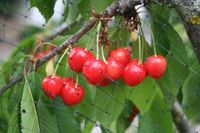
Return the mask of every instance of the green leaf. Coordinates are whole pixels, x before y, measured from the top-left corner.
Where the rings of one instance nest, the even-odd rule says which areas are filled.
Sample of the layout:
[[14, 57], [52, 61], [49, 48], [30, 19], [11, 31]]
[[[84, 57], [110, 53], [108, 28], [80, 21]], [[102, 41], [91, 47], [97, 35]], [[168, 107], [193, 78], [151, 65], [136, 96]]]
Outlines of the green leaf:
[[98, 13], [99, 13], [105, 10], [106, 8], [107, 7], [111, 4], [113, 0], [91, 0], [91, 5], [94, 10]]
[[32, 95], [30, 87], [27, 80], [25, 80], [24, 88], [23, 89], [23, 93], [21, 101], [21, 106], [20, 110], [21, 114], [21, 122], [22, 130], [21, 128], [22, 133], [30, 133], [34, 131], [35, 132], [40, 132], [40, 130], [38, 118], [36, 109], [34, 101]]
[[31, 7], [37, 7], [40, 12], [44, 17], [46, 20], [47, 21], [50, 19], [54, 12], [54, 7], [56, 0], [30, 0]]
[[141, 114], [145, 114], [149, 109], [151, 106], [156, 94], [157, 94], [157, 91], [156, 84], [155, 80], [149, 77], [147, 77], [142, 83], [137, 86], [133, 88], [132, 89], [128, 97], [138, 108], [139, 109]]
[[81, 0], [79, 4], [78, 3], [78, 8], [80, 13], [84, 19], [88, 19], [90, 14], [89, 13], [91, 4], [90, 6], [90, 0]]
[[67, 131], [67, 132], [71, 133], [75, 133], [80, 132], [80, 123], [77, 122], [79, 121], [77, 121], [72, 108], [65, 106], [67, 105], [61, 104], [60, 105], [60, 101], [56, 99], [56, 101], [55, 99], [53, 105], [57, 107], [54, 110], [56, 118], [58, 128], [60, 133], [63, 133]]
[[[183, 99], [182, 103], [183, 109], [189, 119], [198, 120], [200, 120], [200, 113], [199, 115], [200, 105], [199, 101], [200, 93], [200, 87], [199, 85], [200, 77], [196, 75], [191, 72], [190, 74], [183, 85], [182, 90], [183, 95]], [[200, 67], [198, 63], [198, 70], [200, 70]]]
[[173, 123], [171, 113], [172, 112], [168, 111], [167, 107], [162, 98], [158, 95], [155, 98], [149, 111], [143, 115], [142, 115], [140, 120], [139, 123], [138, 133], [172, 133], [173, 131]]
[[79, 0], [72, 0], [74, 1], [70, 1], [68, 8], [69, 8], [68, 11], [67, 20], [66, 21], [68, 24], [74, 22], [78, 16], [79, 14], [78, 8], [78, 4]]
[[132, 102], [128, 100], [126, 100], [126, 108], [124, 108], [124, 109], [118, 118], [116, 124], [117, 124], [116, 127], [117, 133], [124, 133], [125, 131], [130, 125], [132, 121], [129, 120], [129, 118], [133, 110], [134, 106]]
[[179, 91], [181, 87], [189, 73], [189, 71], [187, 67], [188, 62], [187, 58], [188, 60], [186, 49], [182, 40], [178, 33], [177, 33], [171, 25], [160, 16], [156, 14], [154, 14], [154, 18], [155, 22], [154, 27], [158, 33], [157, 34], [163, 35], [163, 34], [168, 38], [170, 45], [170, 49], [168, 49], [167, 45], [163, 45], [163, 42], [160, 43], [158, 38], [156, 43], [158, 49], [161, 49], [167, 52], [166, 59], [168, 63], [166, 72], [163, 78], [159, 79], [158, 82], [163, 93], [165, 97], [165, 99], [169, 106], [172, 106], [174, 102], [175, 98]]
[[17, 104], [12, 112], [12, 115], [11, 115], [8, 127], [8, 129], [7, 133], [20, 133], [20, 123], [19, 112], [20, 108], [19, 110], [19, 104]]
[[125, 105], [124, 105], [126, 97], [127, 97], [129, 89], [126, 85], [125, 87], [124, 84], [122, 81], [120, 81], [115, 84], [114, 83], [106, 87], [101, 87], [97, 88], [96, 97], [94, 103], [95, 107], [97, 108], [96, 111], [96, 120], [100, 122], [103, 126], [109, 128], [112, 122], [117, 119], [120, 114], [124, 108]]
[[45, 103], [43, 103], [42, 99], [39, 99], [39, 101], [37, 105], [37, 110], [40, 126], [40, 131], [44, 133], [56, 133], [60, 132], [58, 131], [57, 122], [55, 116], [50, 114], [50, 113], [47, 108], [46, 109]]

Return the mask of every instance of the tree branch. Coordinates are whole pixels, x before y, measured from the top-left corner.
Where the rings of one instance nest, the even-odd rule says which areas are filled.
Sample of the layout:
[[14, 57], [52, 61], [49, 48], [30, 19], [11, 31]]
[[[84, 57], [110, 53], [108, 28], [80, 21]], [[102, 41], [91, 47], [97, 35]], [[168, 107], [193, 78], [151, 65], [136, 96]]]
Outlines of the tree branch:
[[[37, 70], [40, 66], [49, 60], [56, 55], [63, 51], [66, 47], [70, 45], [74, 45], [78, 40], [92, 28], [98, 20], [96, 18], [92, 18], [94, 19], [87, 21], [83, 27], [78, 31], [74, 34], [68, 39], [56, 48], [54, 49], [45, 56], [40, 59], [36, 62], [35, 69], [31, 68], [30, 72]], [[140, 0], [121, 0], [112, 4], [108, 7], [107, 8], [101, 15], [103, 17], [112, 17], [116, 15], [121, 15], [125, 14], [128, 10], [129, 9], [139, 4], [141, 4]], [[14, 78], [12, 79], [5, 85], [0, 89], [0, 96], [7, 90], [12, 86], [23, 79], [24, 76], [21, 74]], [[55, 36], [54, 34], [53, 36]]]
[[193, 128], [191, 124], [192, 123], [189, 123], [187, 118], [182, 109], [180, 104], [176, 101], [173, 107], [171, 113], [172, 111], [173, 120], [177, 128], [180, 133], [194, 133]]

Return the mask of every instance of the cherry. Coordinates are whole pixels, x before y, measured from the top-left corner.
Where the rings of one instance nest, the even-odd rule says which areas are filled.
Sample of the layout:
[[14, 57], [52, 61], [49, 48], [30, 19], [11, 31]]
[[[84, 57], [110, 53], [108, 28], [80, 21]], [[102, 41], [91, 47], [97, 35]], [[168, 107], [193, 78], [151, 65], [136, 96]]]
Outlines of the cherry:
[[57, 96], [59, 96], [63, 86], [63, 81], [61, 77], [59, 76], [53, 76], [55, 77], [51, 76], [48, 76], [44, 78], [42, 82], [42, 89], [45, 94], [50, 98], [53, 99]]
[[63, 78], [63, 84], [65, 85], [69, 83], [70, 82], [75, 81], [70, 77], [67, 77]]
[[131, 86], [135, 86], [137, 85], [145, 79], [146, 75], [145, 69], [144, 69], [142, 65], [139, 65], [138, 62], [137, 64], [135, 60], [132, 61], [128, 64], [127, 65], [124, 70], [123, 75], [123, 79], [125, 83]]
[[73, 48], [70, 53], [68, 59], [68, 63], [70, 67], [73, 71], [80, 72], [82, 71], [83, 66], [87, 59], [92, 58], [93, 56], [91, 52], [90, 51], [86, 51], [85, 49], [78, 47], [74, 48]]
[[46, 51], [42, 51], [44, 52], [39, 52], [35, 54], [35, 56], [38, 60], [39, 59], [45, 56], [47, 53]]
[[121, 78], [124, 68], [124, 66], [120, 63], [119, 63], [113, 58], [109, 58], [106, 65], [106, 76], [107, 76], [112, 80], [117, 80]]
[[160, 78], [165, 74], [167, 63], [166, 59], [162, 56], [160, 55], [156, 55], [158, 56], [151, 56], [147, 59], [145, 63], [145, 67], [146, 71], [150, 77], [157, 79]]
[[111, 82], [111, 81], [108, 77], [104, 76], [106, 77], [101, 81], [98, 83], [99, 86], [104, 87], [110, 84]]
[[82, 72], [85, 77], [89, 83], [93, 84], [93, 85], [98, 83], [102, 81], [105, 77], [106, 68], [106, 64], [103, 61], [95, 59], [96, 58], [91, 58], [87, 60], [84, 65], [83, 68]]
[[63, 101], [66, 105], [71, 106], [75, 105], [81, 102], [84, 96], [84, 90], [82, 86], [81, 85], [77, 85], [76, 87], [76, 81], [69, 79], [71, 80], [68, 80], [63, 88], [61, 93], [61, 97]]
[[126, 48], [119, 48], [115, 50], [111, 50], [109, 55], [109, 59], [110, 57], [115, 59], [118, 63], [122, 63], [124, 66], [128, 63], [129, 63], [131, 58], [129, 50]]
[[139, 112], [139, 109], [135, 106], [134, 106], [132, 111], [129, 117], [128, 118], [129, 121], [132, 121]]

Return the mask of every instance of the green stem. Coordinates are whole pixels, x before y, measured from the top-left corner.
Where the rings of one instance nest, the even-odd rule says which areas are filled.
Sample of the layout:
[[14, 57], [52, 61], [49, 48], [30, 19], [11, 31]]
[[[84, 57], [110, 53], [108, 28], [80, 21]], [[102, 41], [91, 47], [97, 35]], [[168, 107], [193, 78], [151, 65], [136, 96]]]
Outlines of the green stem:
[[58, 62], [52, 76], [54, 77], [55, 76], [60, 63], [68, 51], [69, 50], [69, 46], [64, 52]]
[[[144, 57], [144, 44], [142, 39], [142, 60]], [[144, 36], [144, 33], [142, 28], [140, 24], [139, 26], [140, 30], [143, 36]]]
[[107, 62], [105, 58], [104, 53], [103, 44], [101, 47], [101, 53], [103, 61], [107, 64]]
[[100, 21], [97, 28], [97, 32], [96, 45], [96, 58], [98, 61], [99, 57], [99, 35], [101, 26], [101, 22]]
[[78, 81], [79, 83], [78, 78], [78, 74], [76, 72], [76, 81], [75, 88], [79, 87], [78, 86]]
[[139, 38], [138, 36], [139, 42], [139, 59], [138, 64], [141, 64], [142, 62], [142, 50], [141, 46], [142, 44], [141, 40], [140, 29], [139, 32]]

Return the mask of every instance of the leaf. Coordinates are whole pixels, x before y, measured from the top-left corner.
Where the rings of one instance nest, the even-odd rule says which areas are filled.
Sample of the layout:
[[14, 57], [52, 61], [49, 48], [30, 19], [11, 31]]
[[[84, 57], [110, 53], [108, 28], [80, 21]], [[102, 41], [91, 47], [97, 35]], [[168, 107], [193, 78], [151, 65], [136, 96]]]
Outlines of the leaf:
[[75, 114], [71, 108], [66, 106], [67, 105], [61, 104], [60, 105], [60, 101], [56, 99], [56, 101], [55, 99], [53, 105], [57, 107], [55, 108], [54, 109], [54, 110], [56, 118], [58, 128], [59, 132], [59, 133], [63, 133], [67, 131], [67, 132], [71, 133], [75, 133], [80, 132], [80, 126], [77, 120], [76, 119]]
[[98, 13], [99, 13], [103, 11], [111, 4], [113, 0], [102, 0], [104, 1], [100, 0], [91, 0], [91, 5], [94, 10]]
[[46, 20], [47, 21], [50, 19], [54, 12], [54, 7], [56, 0], [30, 0], [31, 7], [37, 7], [40, 12], [44, 17]]
[[45, 103], [43, 103], [42, 99], [39, 99], [39, 101], [37, 105], [37, 110], [40, 126], [40, 131], [44, 133], [56, 133], [60, 132], [58, 131], [57, 122], [55, 116], [50, 114], [50, 113], [47, 108], [46, 109]]
[[96, 110], [96, 120], [100, 122], [103, 126], [109, 128], [112, 122], [117, 119], [120, 114], [124, 108], [125, 107], [127, 107], [124, 105], [126, 97], [128, 94], [129, 87], [123, 85], [125, 84], [121, 81], [116, 84], [114, 84], [114, 83], [106, 87], [103, 87], [97, 88], [96, 97], [94, 103], [97, 109]]
[[90, 2], [90, 0], [81, 0], [78, 5], [78, 8], [80, 13], [84, 19], [88, 19], [90, 14], [89, 13], [91, 7]]
[[21, 101], [21, 106], [20, 110], [21, 114], [21, 124], [22, 130], [21, 128], [22, 133], [30, 133], [34, 131], [35, 132], [40, 132], [40, 130], [38, 118], [36, 109], [34, 101], [32, 95], [30, 87], [27, 80], [25, 80], [24, 88], [23, 89], [23, 93]]
[[160, 27], [154, 27], [162, 30], [156, 30], [161, 32], [157, 33], [157, 34], [161, 34], [167, 37], [169, 41], [170, 46], [169, 49], [164, 45], [161, 45], [165, 43], [164, 42], [162, 43], [157, 42], [157, 47], [167, 52], [166, 59], [168, 63], [167, 65], [167, 69], [164, 77], [158, 80], [158, 82], [163, 93], [164, 93], [165, 99], [169, 106], [172, 106], [174, 102], [175, 98], [179, 91], [181, 87], [189, 73], [189, 71], [187, 67], [188, 62], [187, 59], [188, 59], [186, 50], [184, 44], [182, 40], [178, 34], [170, 24], [161, 17], [159, 15], [155, 15], [154, 18], [155, 22], [155, 26], [159, 25], [158, 26]]
[[143, 115], [142, 115], [140, 120], [139, 123], [138, 133], [172, 133], [173, 131], [173, 123], [171, 113], [172, 112], [168, 111], [167, 107], [162, 98], [158, 95], [156, 95], [156, 96], [149, 111]]
[[123, 111], [122, 111], [120, 115], [117, 119], [117, 124], [116, 122], [117, 126], [116, 124], [117, 133], [124, 133], [126, 129], [130, 126], [131, 122], [129, 119], [130, 116], [133, 110], [134, 105], [133, 104], [131, 101], [127, 100], [126, 101], [126, 109], [125, 107]]
[[128, 97], [128, 99], [129, 99], [137, 106], [140, 111], [141, 114], [145, 114], [149, 109], [150, 108], [155, 97], [157, 93], [156, 83], [154, 79], [152, 79], [149, 77], [147, 77], [142, 83], [137, 86], [133, 88], [132, 89]]
[[68, 8], [69, 8], [68, 11], [67, 20], [65, 21], [69, 24], [75, 21], [79, 14], [78, 7], [78, 2], [80, 1], [76, 0], [72, 0], [74, 1], [70, 1]]
[[20, 121], [19, 116], [19, 112], [20, 108], [19, 110], [19, 104], [17, 104], [12, 112], [12, 115], [11, 115], [8, 127], [8, 129], [7, 133], [20, 133], [20, 122], [19, 124]]
[[[198, 120], [200, 120], [200, 116], [199, 112], [200, 108], [199, 98], [200, 96], [200, 87], [199, 85], [200, 77], [191, 72], [190, 74], [183, 85], [182, 89], [183, 97], [182, 106], [184, 111], [189, 119]], [[199, 67], [198, 68], [199, 73], [200, 68], [199, 64], [195, 66]]]

